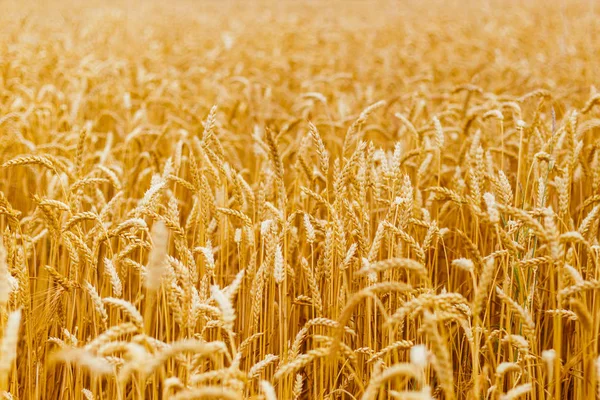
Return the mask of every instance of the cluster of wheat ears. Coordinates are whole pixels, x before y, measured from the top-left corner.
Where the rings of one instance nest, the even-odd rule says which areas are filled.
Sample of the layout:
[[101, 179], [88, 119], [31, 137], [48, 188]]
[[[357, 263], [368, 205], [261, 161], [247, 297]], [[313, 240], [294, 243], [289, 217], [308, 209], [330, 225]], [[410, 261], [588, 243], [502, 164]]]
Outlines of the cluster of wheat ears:
[[94, 4], [2, 4], [0, 43], [0, 394], [3, 399], [386, 399], [558, 399], [595, 397], [598, 389], [600, 310], [600, 97], [592, 82], [598, 75], [599, 26], [592, 2], [467, 2], [380, 2], [223, 3], [178, 1], [168, 5], [151, 2]]

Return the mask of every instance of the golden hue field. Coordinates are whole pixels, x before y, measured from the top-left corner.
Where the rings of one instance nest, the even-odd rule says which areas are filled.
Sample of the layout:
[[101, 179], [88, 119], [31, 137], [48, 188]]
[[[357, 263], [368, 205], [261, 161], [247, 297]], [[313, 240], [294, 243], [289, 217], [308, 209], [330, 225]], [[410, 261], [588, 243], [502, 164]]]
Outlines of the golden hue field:
[[600, 94], [594, 85], [600, 75], [600, 16], [593, 1], [445, 1], [301, 2], [257, 3], [202, 1], [76, 3], [72, 2], [2, 2], [0, 44], [0, 395], [5, 399], [449, 399], [592, 399], [598, 393], [600, 310]]

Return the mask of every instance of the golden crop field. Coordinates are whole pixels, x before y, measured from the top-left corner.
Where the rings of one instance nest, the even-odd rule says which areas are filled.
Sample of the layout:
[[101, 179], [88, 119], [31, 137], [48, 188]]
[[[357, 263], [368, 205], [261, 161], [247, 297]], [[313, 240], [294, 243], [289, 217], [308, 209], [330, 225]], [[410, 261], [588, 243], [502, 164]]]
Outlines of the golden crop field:
[[49, 0], [0, 3], [0, 399], [159, 399], [478, 399], [592, 399], [599, 395], [600, 369], [600, 91], [600, 7], [594, 0], [338, 1], [99, 1]]

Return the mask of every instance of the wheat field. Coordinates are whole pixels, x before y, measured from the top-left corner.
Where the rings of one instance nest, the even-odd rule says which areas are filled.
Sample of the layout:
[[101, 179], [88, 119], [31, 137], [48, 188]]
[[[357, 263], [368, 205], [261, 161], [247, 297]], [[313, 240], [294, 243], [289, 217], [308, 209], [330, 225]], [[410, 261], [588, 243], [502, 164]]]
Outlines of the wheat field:
[[0, 44], [0, 395], [4, 399], [285, 399], [537, 399], [590, 399], [599, 396], [600, 268], [600, 94], [595, 85], [600, 74], [600, 6], [593, 1], [542, 0], [241, 2], [237, 1], [52, 1], [2, 2]]

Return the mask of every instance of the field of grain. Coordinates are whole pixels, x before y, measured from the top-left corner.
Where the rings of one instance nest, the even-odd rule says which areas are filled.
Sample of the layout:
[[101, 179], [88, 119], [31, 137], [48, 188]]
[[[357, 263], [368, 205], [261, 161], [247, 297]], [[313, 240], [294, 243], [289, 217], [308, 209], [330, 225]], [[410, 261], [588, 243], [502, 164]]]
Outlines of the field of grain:
[[216, 1], [50, 1], [1, 2], [0, 22], [0, 399], [149, 399], [592, 399], [599, 393], [600, 273], [600, 93], [596, 88], [600, 74], [600, 14], [594, 1], [545, 0], [220, 2]]

